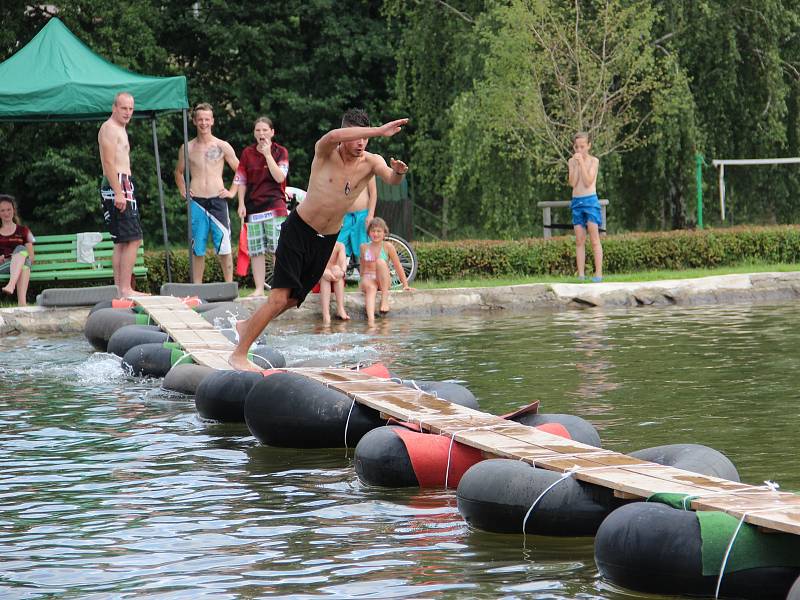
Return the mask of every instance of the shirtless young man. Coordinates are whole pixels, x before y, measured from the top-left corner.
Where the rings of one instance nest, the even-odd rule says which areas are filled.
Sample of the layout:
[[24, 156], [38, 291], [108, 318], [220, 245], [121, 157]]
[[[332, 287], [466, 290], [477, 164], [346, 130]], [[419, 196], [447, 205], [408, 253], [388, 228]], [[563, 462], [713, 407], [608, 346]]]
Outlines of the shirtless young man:
[[[188, 156], [189, 160], [192, 233], [192, 274], [193, 283], [203, 283], [206, 248], [209, 232], [223, 273], [224, 281], [233, 282], [233, 271], [230, 221], [227, 200], [236, 196], [235, 183], [229, 190], [225, 187], [222, 176], [225, 163], [235, 172], [239, 162], [231, 145], [225, 141], [217, 138], [211, 133], [214, 124], [213, 109], [209, 103], [200, 103], [193, 110], [193, 122], [197, 130], [197, 136], [188, 142]], [[186, 198], [184, 148], [181, 144], [174, 174], [176, 184], [184, 198]]]
[[100, 190], [105, 222], [114, 242], [112, 262], [115, 283], [122, 297], [141, 294], [134, 291], [132, 287], [132, 277], [138, 249], [143, 238], [137, 203], [134, 194], [134, 183], [131, 175], [130, 158], [130, 148], [126, 128], [133, 115], [134, 109], [134, 98], [129, 92], [121, 92], [116, 95], [113, 105], [111, 117], [101, 125], [98, 135], [98, 141], [104, 179]]
[[291, 307], [299, 306], [311, 289], [320, 279], [336, 242], [344, 214], [348, 212], [371, 178], [377, 175], [390, 184], [399, 184], [408, 170], [407, 164], [392, 158], [389, 165], [378, 155], [366, 152], [368, 139], [374, 137], [391, 137], [399, 132], [409, 119], [394, 120], [379, 127], [370, 127], [366, 112], [359, 110], [349, 110], [343, 115], [342, 128], [329, 131], [316, 142], [306, 198], [290, 215], [282, 226], [276, 254], [276, 263], [272, 287], [266, 302], [247, 320], [236, 323], [240, 341], [228, 361], [233, 368], [243, 370], [259, 370], [246, 358], [250, 347], [272, 319]]

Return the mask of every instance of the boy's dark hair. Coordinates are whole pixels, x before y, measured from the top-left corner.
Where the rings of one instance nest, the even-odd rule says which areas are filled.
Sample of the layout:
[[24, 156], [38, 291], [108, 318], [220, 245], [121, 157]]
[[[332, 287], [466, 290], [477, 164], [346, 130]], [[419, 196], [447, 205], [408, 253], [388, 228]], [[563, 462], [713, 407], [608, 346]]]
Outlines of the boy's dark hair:
[[351, 108], [345, 112], [342, 118], [342, 127], [370, 127], [370, 120], [368, 114], [363, 109]]

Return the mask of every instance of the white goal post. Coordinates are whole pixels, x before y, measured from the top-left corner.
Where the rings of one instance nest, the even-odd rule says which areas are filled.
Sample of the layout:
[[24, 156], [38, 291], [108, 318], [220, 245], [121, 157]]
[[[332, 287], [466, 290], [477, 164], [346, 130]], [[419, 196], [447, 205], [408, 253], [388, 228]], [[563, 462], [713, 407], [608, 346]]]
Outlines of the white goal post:
[[719, 168], [719, 189], [721, 217], [724, 222], [725, 219], [725, 189], [724, 174], [726, 165], [766, 165], [785, 164], [800, 163], [800, 157], [790, 157], [788, 158], [752, 159], [720, 159], [712, 161], [713, 166]]

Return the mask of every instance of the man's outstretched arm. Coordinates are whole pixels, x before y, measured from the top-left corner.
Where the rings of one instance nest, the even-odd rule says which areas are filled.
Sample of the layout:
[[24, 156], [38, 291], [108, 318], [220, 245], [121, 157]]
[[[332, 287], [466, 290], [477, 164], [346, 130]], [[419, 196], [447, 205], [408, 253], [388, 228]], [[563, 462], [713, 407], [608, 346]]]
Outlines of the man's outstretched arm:
[[390, 137], [400, 132], [403, 126], [408, 123], [408, 118], [403, 118], [386, 123], [379, 127], [347, 127], [335, 129], [328, 132], [319, 139], [315, 146], [315, 153], [326, 155], [330, 153], [339, 143], [351, 141], [364, 138], [383, 137]]

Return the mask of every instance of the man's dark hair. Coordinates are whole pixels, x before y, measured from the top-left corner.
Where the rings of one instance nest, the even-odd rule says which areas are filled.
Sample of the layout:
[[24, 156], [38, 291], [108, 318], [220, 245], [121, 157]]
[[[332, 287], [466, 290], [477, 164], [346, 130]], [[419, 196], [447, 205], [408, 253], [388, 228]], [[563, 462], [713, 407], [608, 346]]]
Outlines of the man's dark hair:
[[351, 108], [344, 113], [342, 120], [342, 127], [370, 127], [370, 120], [368, 114], [363, 109]]

